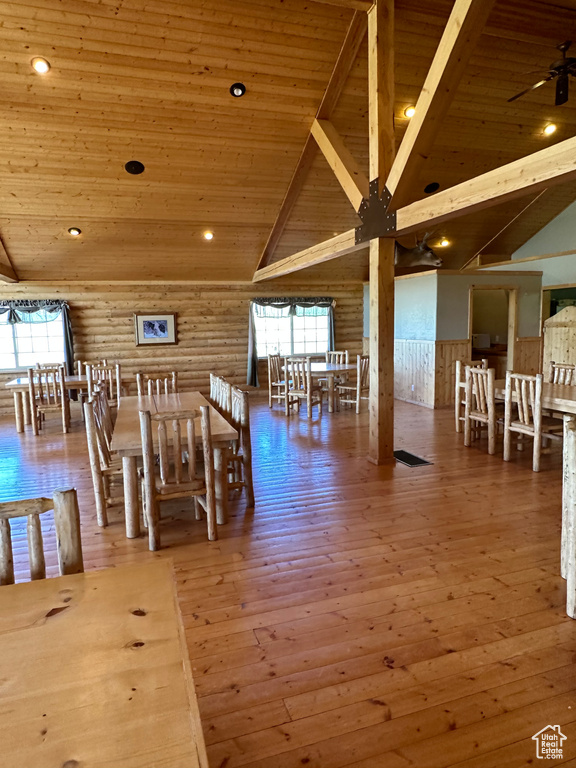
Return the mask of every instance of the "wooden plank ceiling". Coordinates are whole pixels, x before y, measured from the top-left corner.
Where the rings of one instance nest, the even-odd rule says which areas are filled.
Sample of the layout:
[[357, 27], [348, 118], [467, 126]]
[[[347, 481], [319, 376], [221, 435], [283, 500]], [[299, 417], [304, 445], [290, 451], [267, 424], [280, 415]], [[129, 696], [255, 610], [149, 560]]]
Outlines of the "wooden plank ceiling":
[[[281, 204], [352, 17], [354, 3], [299, 0], [69, 0], [21, 0], [17, 3], [0, 1], [0, 78], [0, 235], [18, 277], [23, 280], [250, 280]], [[556, 58], [555, 46], [568, 37], [576, 38], [576, 1], [498, 0], [412, 196], [418, 200], [428, 182], [437, 181], [442, 189], [576, 134], [576, 79], [568, 105], [555, 108], [553, 83], [510, 105], [505, 99], [538, 79], [538, 73]], [[452, 5], [451, 0], [396, 0], [396, 134], [399, 142], [408, 123], [402, 111], [416, 100]], [[356, 215], [319, 152], [274, 255], [274, 261], [359, 224]], [[367, 175], [367, 61], [364, 43], [331, 120]], [[460, 266], [484, 246], [527, 205], [529, 198], [449, 224], [441, 233], [454, 243], [442, 253], [448, 267]], [[502, 259], [576, 198], [576, 184], [548, 191], [483, 251]], [[296, 276], [298, 281], [332, 278], [361, 281], [367, 272], [364, 254], [356, 254]], [[29, 64], [33, 56], [45, 56], [52, 65], [47, 76], [36, 75]], [[140, 160], [147, 168], [141, 176], [128, 176], [123, 167], [128, 160]], [[236, 80], [246, 83], [246, 96], [235, 100], [228, 91]], [[544, 137], [541, 128], [550, 121], [559, 125], [553, 137]], [[83, 229], [78, 239], [66, 234], [71, 225]], [[202, 238], [206, 229], [215, 232], [211, 243]]]

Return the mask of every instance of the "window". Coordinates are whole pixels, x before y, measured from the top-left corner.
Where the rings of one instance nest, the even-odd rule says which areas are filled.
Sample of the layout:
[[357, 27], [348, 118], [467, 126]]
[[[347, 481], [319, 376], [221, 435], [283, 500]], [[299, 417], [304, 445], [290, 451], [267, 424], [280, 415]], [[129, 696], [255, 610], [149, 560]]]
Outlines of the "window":
[[322, 354], [329, 349], [329, 307], [314, 306], [308, 307], [295, 306], [277, 307], [268, 305], [263, 306], [254, 303], [252, 307], [256, 337], [257, 354], [260, 359], [270, 354], [290, 355], [305, 354]]
[[29, 321], [12, 324], [8, 322], [8, 312], [0, 316], [0, 370], [34, 367], [36, 363], [48, 364], [65, 362], [64, 334], [62, 314], [55, 315], [42, 309], [27, 316]]

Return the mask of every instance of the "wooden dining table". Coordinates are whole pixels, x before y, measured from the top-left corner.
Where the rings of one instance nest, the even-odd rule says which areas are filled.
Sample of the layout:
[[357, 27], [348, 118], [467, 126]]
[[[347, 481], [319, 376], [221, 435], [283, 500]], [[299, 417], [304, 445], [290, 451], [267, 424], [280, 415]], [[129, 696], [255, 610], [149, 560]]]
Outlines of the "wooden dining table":
[[[357, 370], [357, 363], [350, 363], [340, 364], [321, 361], [316, 362], [312, 360], [311, 365], [311, 373], [313, 378], [326, 378], [328, 382], [328, 409], [329, 413], [334, 413], [335, 393], [335, 378], [343, 373], [351, 372]], [[284, 365], [281, 369], [284, 370]]]
[[[238, 432], [206, 399], [200, 392], [187, 392], [177, 394], [121, 397], [111, 443], [111, 450], [117, 453], [122, 459], [126, 524], [126, 534], [128, 538], [134, 538], [140, 535], [140, 519], [138, 495], [137, 458], [143, 456], [139, 414], [139, 410], [148, 410], [152, 413], [157, 413], [196, 410], [205, 405], [209, 405], [212, 440], [214, 451], [216, 510], [217, 524], [226, 524], [228, 517], [228, 456], [230, 444], [239, 438]], [[202, 439], [199, 418], [195, 436], [200, 446]]]
[[[16, 431], [20, 433], [24, 431], [25, 425], [31, 424], [31, 415], [30, 404], [28, 395], [29, 387], [29, 380], [27, 376], [18, 377], [6, 383], [5, 387], [13, 392], [15, 413]], [[87, 391], [88, 385], [87, 377], [83, 375], [65, 376], [65, 386], [68, 391], [74, 390], [79, 391]]]
[[172, 564], [169, 560], [155, 561], [0, 587], [0, 765], [12, 768], [168, 768], [209, 768], [180, 611], [177, 602]]
[[[560, 568], [562, 577], [567, 580], [567, 599], [566, 612], [572, 619], [576, 618], [576, 386], [557, 384], [543, 383], [542, 392], [542, 408], [553, 412], [563, 414], [563, 464], [561, 562]], [[505, 399], [505, 379], [495, 380], [495, 396], [499, 399]]]

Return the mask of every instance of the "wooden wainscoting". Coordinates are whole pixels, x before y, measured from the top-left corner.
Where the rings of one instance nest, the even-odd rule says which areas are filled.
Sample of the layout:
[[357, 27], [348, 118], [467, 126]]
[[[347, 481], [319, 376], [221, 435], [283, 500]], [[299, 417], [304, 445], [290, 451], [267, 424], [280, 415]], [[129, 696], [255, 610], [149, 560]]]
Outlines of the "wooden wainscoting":
[[527, 337], [525, 338], [517, 338], [515, 342], [515, 351], [514, 370], [517, 372], [531, 375], [542, 372], [542, 337]]
[[434, 377], [435, 381], [434, 402], [434, 407], [442, 407], [454, 404], [454, 386], [455, 366], [456, 360], [465, 360], [469, 358], [470, 352], [470, 343], [468, 339], [435, 341], [435, 364]]
[[395, 339], [394, 372], [395, 398], [404, 401], [434, 408], [434, 370], [435, 342], [422, 340], [407, 340]]

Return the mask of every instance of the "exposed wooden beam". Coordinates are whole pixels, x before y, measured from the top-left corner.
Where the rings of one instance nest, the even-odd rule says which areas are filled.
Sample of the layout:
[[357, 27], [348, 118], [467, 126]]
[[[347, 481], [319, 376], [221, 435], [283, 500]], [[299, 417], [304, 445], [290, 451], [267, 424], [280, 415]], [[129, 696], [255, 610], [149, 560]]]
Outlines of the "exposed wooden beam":
[[0, 281], [10, 283], [19, 282], [19, 279], [15, 271], [12, 266], [11, 262], [2, 240], [0, 237]]
[[368, 81], [369, 103], [369, 128], [370, 182], [378, 177], [380, 197], [394, 160], [395, 143], [393, 106], [394, 100], [394, 36], [393, 31], [394, 3], [378, 0], [372, 7], [368, 14]]
[[372, 5], [373, 0], [314, 0], [314, 2], [331, 5], [343, 8], [348, 8], [365, 12], [369, 10]]
[[369, 184], [368, 180], [345, 145], [342, 139], [330, 121], [314, 119], [311, 132], [319, 147], [338, 180], [348, 198], [357, 212], [363, 199], [369, 197]]
[[396, 236], [400, 236], [414, 232], [424, 227], [428, 228], [445, 221], [497, 205], [506, 201], [525, 196], [538, 191], [576, 178], [576, 136], [547, 148], [438, 193], [431, 197], [413, 203], [398, 210]]
[[495, 0], [456, 0], [416, 105], [416, 111], [407, 128], [386, 183], [387, 188], [393, 194], [390, 206], [393, 210], [407, 204], [423, 166], [430, 152], [445, 115], [454, 96], [465, 67], [482, 32]]
[[[317, 119], [328, 119], [336, 105], [358, 52], [359, 48], [366, 33], [367, 23], [366, 13], [356, 10], [351, 21], [327, 87], [316, 115]], [[258, 264], [258, 268], [266, 266], [272, 258], [295, 203], [299, 196], [318, 149], [316, 142], [309, 134], [280, 209]]]
[[[370, 341], [369, 444], [368, 458], [372, 463], [381, 464], [393, 460], [394, 442], [394, 240], [374, 237], [370, 243], [369, 289], [370, 293]], [[369, 130], [370, 179], [378, 178], [380, 195], [393, 163], [395, 150], [394, 119], [394, 0], [377, 0], [368, 13], [368, 26]]]
[[356, 245], [355, 240], [355, 230], [353, 229], [285, 258], [275, 263], [257, 270], [253, 278], [253, 282], [281, 277], [296, 271], [304, 269], [367, 247], [367, 243]]

